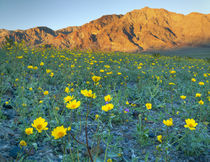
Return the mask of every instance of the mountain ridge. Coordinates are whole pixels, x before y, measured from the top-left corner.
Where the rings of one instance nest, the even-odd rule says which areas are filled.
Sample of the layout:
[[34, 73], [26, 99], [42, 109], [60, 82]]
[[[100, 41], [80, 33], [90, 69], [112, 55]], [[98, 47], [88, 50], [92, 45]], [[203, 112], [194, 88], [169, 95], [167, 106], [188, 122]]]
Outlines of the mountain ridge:
[[205, 14], [193, 12], [186, 15], [168, 11], [165, 9], [154, 9], [147, 7], [133, 10], [123, 15], [118, 15], [114, 14], [110, 15], [105, 15], [95, 20], [93, 20], [81, 26], [69, 26], [69, 27], [57, 30], [53, 30], [47, 27], [43, 26], [22, 30], [11, 31], [4, 29], [0, 29], [0, 44], [4, 41], [4, 37], [6, 36], [18, 42], [24, 40], [30, 46], [34, 46], [47, 45], [59, 48], [80, 49], [84, 50], [89, 49], [93, 50], [108, 51], [137, 52], [141, 51], [167, 49], [173, 48], [190, 47], [208, 45], [210, 42], [210, 14]]

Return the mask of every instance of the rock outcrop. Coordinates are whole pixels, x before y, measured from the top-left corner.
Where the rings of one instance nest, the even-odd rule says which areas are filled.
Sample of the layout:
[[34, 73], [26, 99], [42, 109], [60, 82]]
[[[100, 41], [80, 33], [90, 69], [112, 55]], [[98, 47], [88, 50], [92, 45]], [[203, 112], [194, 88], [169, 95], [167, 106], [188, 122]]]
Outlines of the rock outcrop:
[[52, 29], [45, 27], [38, 27], [25, 30], [8, 31], [4, 29], [0, 29], [0, 43], [2, 43], [5, 36], [7, 36], [15, 41], [19, 42], [24, 39], [29, 46], [37, 46], [46, 44], [61, 48], [78, 49], [88, 49], [106, 51], [138, 52], [144, 50], [155, 50], [193, 46], [197, 46], [208, 45], [210, 42], [210, 14], [192, 13], [187, 15], [179, 14], [162, 9], [153, 9], [146, 7], [139, 10], [134, 10], [123, 15], [107, 15], [78, 27], [69, 27], [54, 31]]

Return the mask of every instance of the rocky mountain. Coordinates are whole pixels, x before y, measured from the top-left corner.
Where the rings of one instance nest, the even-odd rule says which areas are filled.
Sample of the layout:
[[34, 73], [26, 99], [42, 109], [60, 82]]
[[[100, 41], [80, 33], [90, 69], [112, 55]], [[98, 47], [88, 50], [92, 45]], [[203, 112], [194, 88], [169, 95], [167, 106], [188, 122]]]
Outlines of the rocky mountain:
[[54, 31], [52, 29], [45, 27], [38, 27], [25, 30], [21, 30], [11, 31], [3, 29], [0, 29], [0, 43], [4, 42], [4, 37], [7, 36], [15, 41], [19, 42], [24, 39], [29, 46], [38, 46], [46, 44], [60, 48], [79, 49], [87, 50], [88, 49], [106, 51], [138, 52], [144, 50], [155, 50], [193, 46], [201, 46], [210, 44], [210, 14], [192, 13], [187, 15], [179, 14], [162, 9], [154, 9], [146, 7], [139, 10], [134, 10], [123, 15], [107, 15], [95, 20], [81, 26], [68, 27], [66, 28]]

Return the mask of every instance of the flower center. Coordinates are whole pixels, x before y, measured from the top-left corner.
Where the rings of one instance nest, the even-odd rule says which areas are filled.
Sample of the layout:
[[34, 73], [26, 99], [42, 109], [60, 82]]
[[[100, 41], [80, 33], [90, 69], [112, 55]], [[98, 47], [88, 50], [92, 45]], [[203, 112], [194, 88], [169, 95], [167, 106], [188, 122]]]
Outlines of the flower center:
[[36, 126], [38, 127], [36, 128], [41, 129], [42, 127], [42, 125], [40, 124]]
[[64, 135], [64, 133], [63, 132], [59, 132], [58, 135], [59, 137], [63, 137]]
[[193, 124], [191, 123], [190, 122], [189, 127], [193, 127]]

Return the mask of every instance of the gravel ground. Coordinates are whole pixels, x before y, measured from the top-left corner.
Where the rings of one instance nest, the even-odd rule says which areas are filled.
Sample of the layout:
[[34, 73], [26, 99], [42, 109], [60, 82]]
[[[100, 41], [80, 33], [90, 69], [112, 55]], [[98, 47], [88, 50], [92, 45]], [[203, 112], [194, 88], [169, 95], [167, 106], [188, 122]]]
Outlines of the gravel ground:
[[[21, 139], [21, 132], [18, 128], [19, 123], [18, 122], [18, 115], [11, 105], [2, 105], [2, 111], [3, 118], [1, 119], [0, 126], [0, 161], [12, 161], [18, 158], [19, 155], [24, 155], [24, 161], [64, 161], [64, 156], [59, 148], [55, 148], [48, 142], [37, 142], [38, 145], [37, 150], [33, 149], [30, 150], [26, 149], [21, 149], [19, 146], [19, 139]], [[138, 114], [133, 113], [131, 115], [133, 119], [123, 124], [118, 124], [113, 121], [113, 128], [111, 132], [113, 136], [113, 141], [118, 140], [121, 136], [121, 141], [117, 147], [122, 148], [122, 158], [113, 158], [113, 160], [118, 161], [131, 161], [132, 158], [137, 157], [140, 159], [136, 161], [145, 161], [145, 155], [149, 154], [148, 155], [148, 161], [155, 161], [157, 160], [155, 154], [156, 150], [153, 142], [144, 146], [138, 143], [137, 142], [137, 136], [135, 136], [137, 119]], [[174, 150], [171, 150], [169, 156], [171, 161], [181, 161], [186, 162], [191, 161], [202, 162], [206, 162], [210, 159], [209, 155], [202, 155], [198, 157], [192, 157], [186, 156], [180, 151], [176, 151], [174, 147]], [[148, 122], [147, 126], [149, 129], [148, 138], [152, 141], [156, 141], [156, 137], [160, 132], [155, 132], [161, 123]], [[99, 158], [103, 159], [106, 146], [102, 141], [100, 147]], [[88, 130], [88, 135], [95, 131], [96, 126], [92, 125]], [[87, 156], [87, 152], [85, 149], [80, 152], [81, 157]], [[85, 133], [83, 132], [80, 137], [81, 141], [85, 141]], [[158, 161], [164, 161], [163, 155]], [[152, 115], [154, 119], [157, 117], [154, 112]], [[93, 111], [89, 113], [95, 113]], [[175, 121], [178, 120], [173, 118]], [[90, 139], [90, 144], [92, 144]]]

